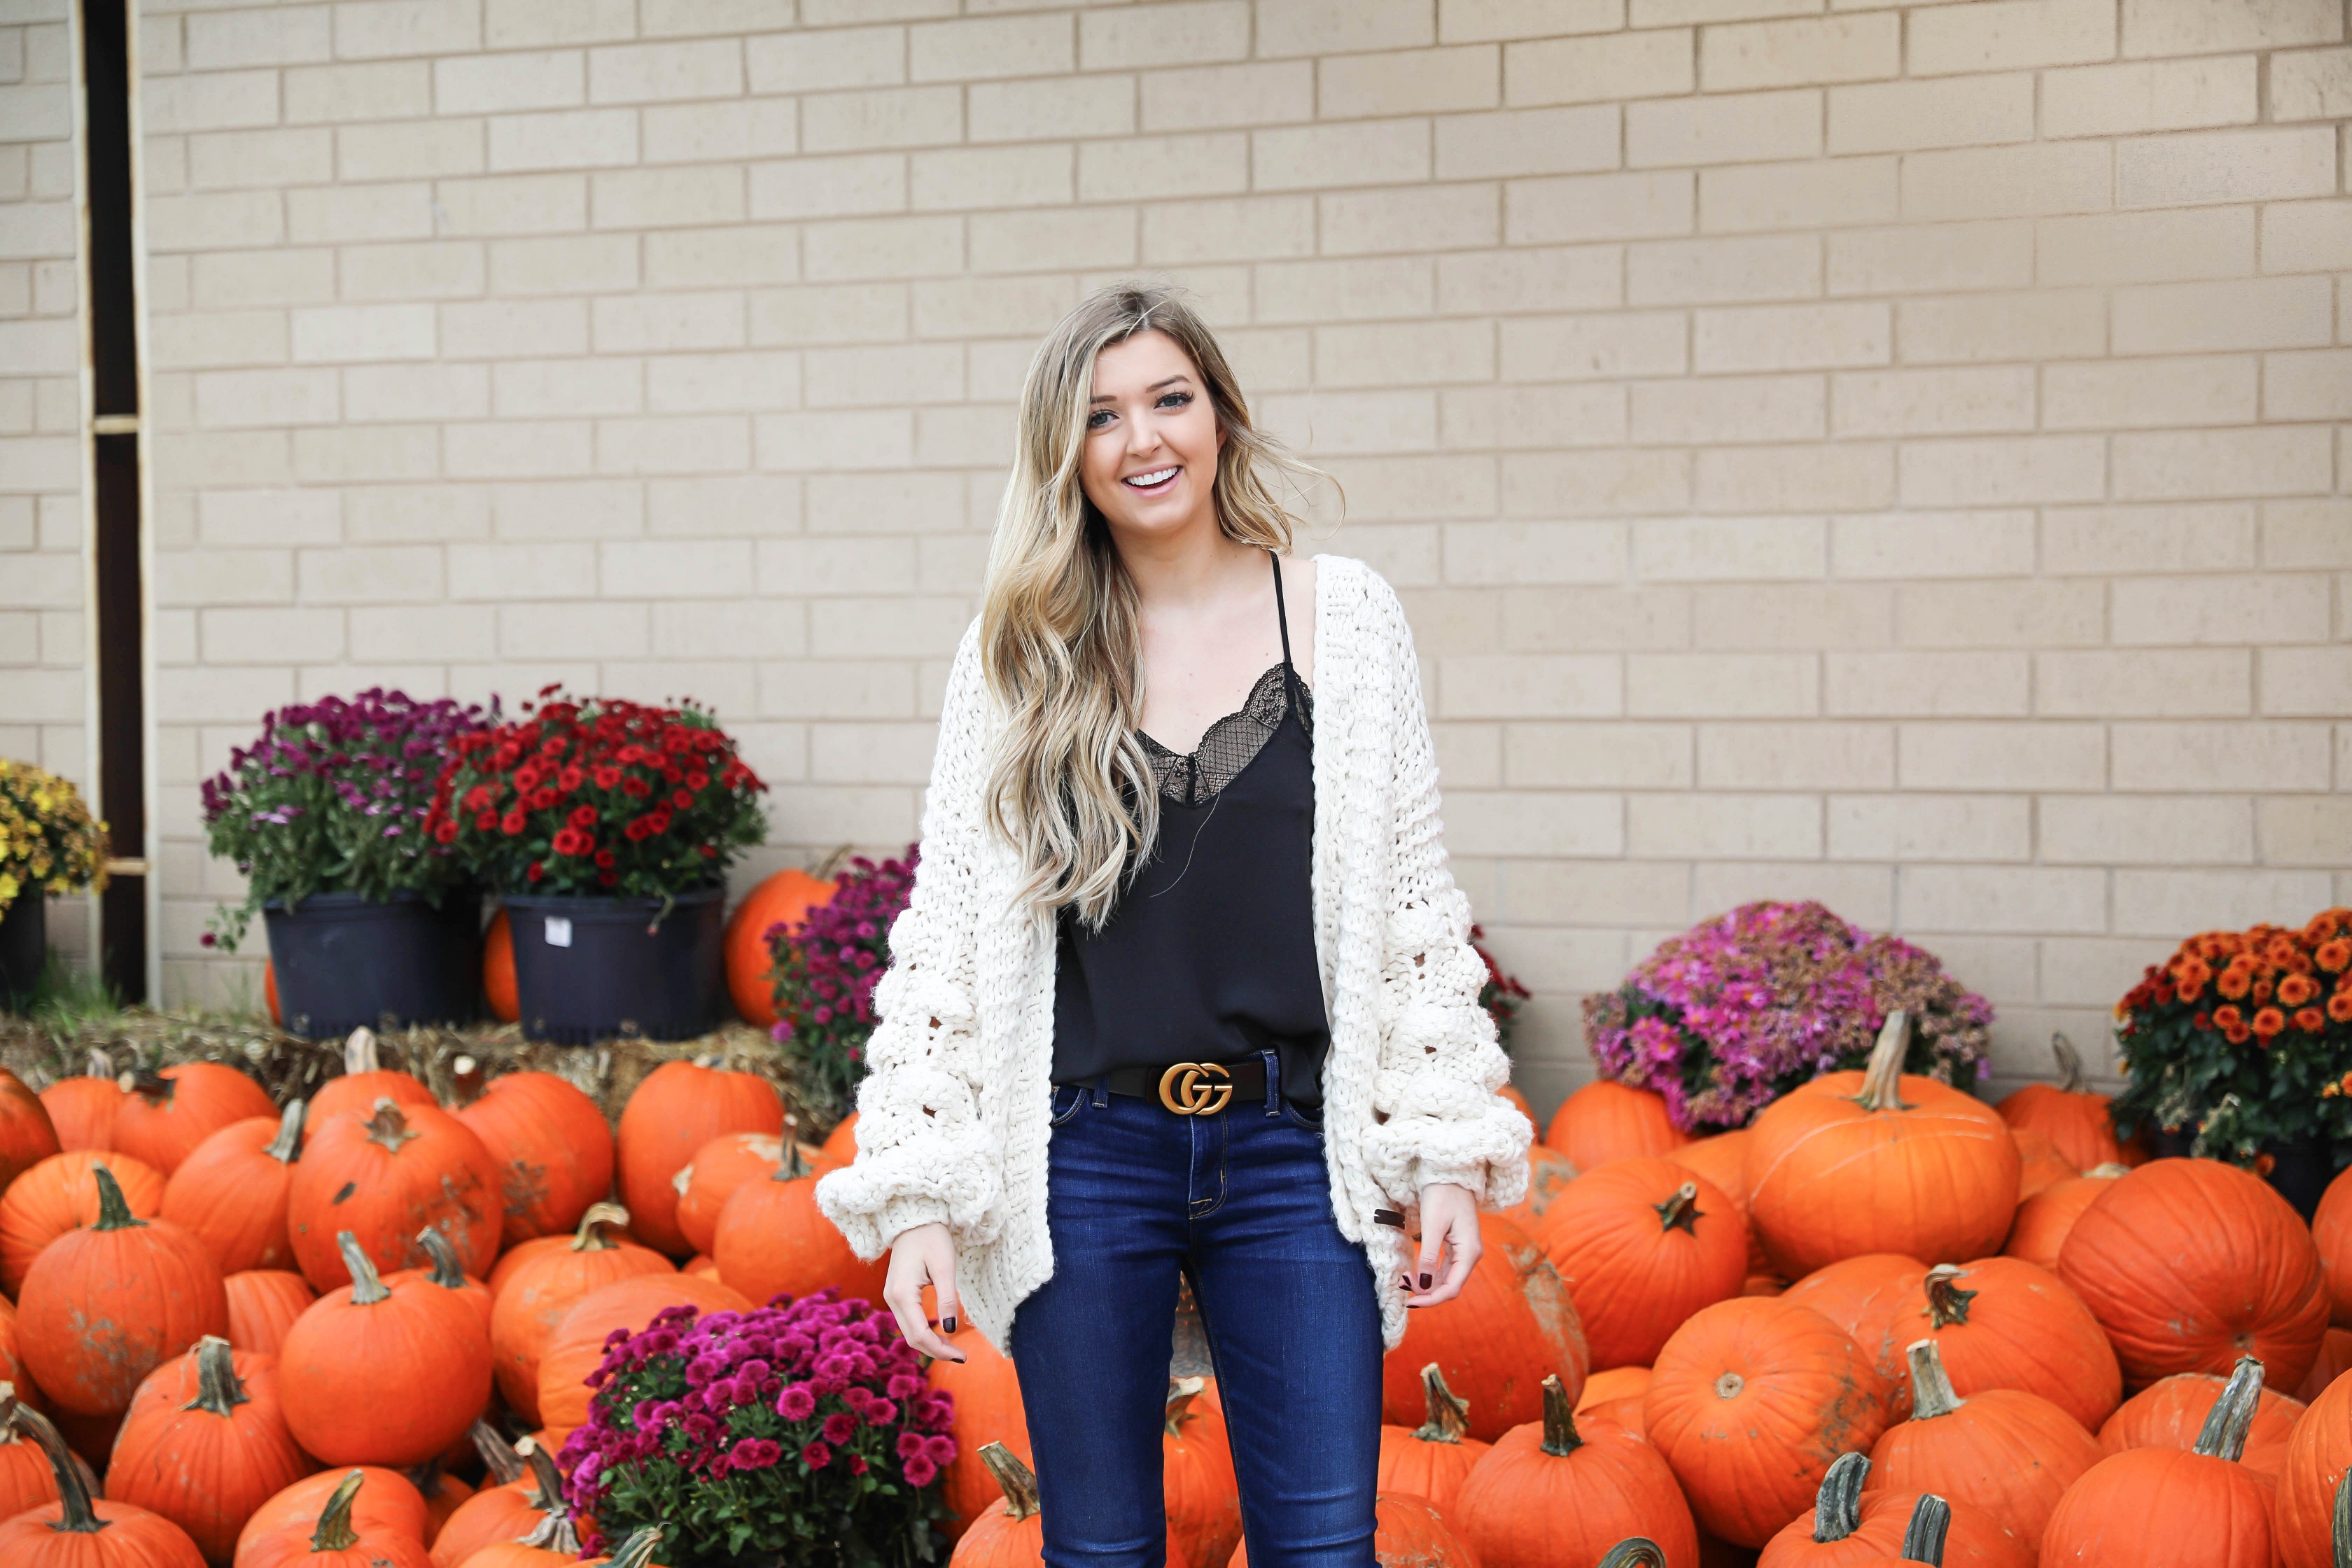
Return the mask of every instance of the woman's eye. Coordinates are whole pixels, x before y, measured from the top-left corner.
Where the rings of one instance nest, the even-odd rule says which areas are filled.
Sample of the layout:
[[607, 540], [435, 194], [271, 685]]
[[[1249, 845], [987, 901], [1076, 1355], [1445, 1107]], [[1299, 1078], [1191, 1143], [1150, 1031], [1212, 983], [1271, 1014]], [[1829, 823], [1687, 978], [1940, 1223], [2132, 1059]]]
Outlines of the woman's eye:
[[1090, 414], [1087, 425], [1088, 429], [1097, 429], [1103, 427], [1103, 421], [1108, 417], [1109, 410], [1098, 410]]
[[1171, 403], [1180, 407], [1189, 404], [1192, 399], [1192, 395], [1189, 393], [1172, 392], [1164, 395], [1160, 401], [1162, 407]]

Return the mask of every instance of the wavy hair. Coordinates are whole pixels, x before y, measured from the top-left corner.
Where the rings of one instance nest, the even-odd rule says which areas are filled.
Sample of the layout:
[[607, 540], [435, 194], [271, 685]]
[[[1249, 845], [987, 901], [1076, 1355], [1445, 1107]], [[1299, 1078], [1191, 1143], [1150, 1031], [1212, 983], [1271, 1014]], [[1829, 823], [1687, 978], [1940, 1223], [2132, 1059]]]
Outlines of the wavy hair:
[[1210, 331], [1176, 285], [1121, 282], [1097, 289], [1055, 326], [1031, 361], [1021, 392], [1013, 468], [992, 540], [982, 612], [981, 651], [987, 687], [1006, 721], [991, 762], [986, 800], [989, 826], [1017, 851], [1024, 874], [1015, 903], [1038, 919], [1069, 904], [1087, 929], [1099, 930], [1157, 836], [1159, 797], [1148, 759], [1135, 734], [1143, 703], [1138, 598], [1103, 516], [1085, 494], [1081, 476], [1097, 354], [1105, 347], [1153, 329], [1167, 333], [1192, 359], [1223, 436], [1212, 495], [1221, 530], [1234, 540], [1287, 553], [1295, 525], [1277, 496], [1277, 484], [1331, 479], [1254, 426], [1234, 374]]

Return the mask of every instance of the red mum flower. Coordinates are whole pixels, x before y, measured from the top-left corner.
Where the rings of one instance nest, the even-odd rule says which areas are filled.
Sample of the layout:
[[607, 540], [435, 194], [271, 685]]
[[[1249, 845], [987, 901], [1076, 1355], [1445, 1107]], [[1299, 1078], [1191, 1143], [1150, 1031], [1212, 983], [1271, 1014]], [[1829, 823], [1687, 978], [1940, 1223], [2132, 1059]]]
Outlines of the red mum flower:
[[508, 813], [501, 820], [499, 826], [504, 834], [510, 837], [520, 835], [524, 829], [527, 820], [524, 813], [518, 809]]
[[585, 829], [593, 826], [599, 818], [599, 814], [593, 805], [583, 805], [573, 809], [567, 819], [570, 826], [576, 828]]
[[600, 868], [610, 869], [614, 866], [616, 858], [614, 852], [611, 848], [598, 849], [594, 856], [594, 862]]

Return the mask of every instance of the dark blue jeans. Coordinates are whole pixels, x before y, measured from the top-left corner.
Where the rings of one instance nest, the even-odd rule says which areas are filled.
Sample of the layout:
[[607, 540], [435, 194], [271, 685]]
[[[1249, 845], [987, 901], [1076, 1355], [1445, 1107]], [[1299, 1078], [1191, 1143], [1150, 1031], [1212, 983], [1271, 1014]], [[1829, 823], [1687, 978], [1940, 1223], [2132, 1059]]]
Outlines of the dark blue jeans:
[[1179, 1276], [1189, 1276], [1202, 1316], [1236, 1464], [1250, 1568], [1372, 1568], [1382, 1368], [1381, 1326], [1369, 1260], [1334, 1222], [1320, 1128], [1286, 1101], [1235, 1102], [1215, 1115], [1178, 1116], [1153, 1100], [1068, 1085], [1056, 1089], [1049, 1155], [1048, 1222], [1055, 1273], [1018, 1307], [1010, 1335], [1040, 1485], [1045, 1560], [1051, 1568], [1161, 1568], [1165, 1556], [1161, 1439]]

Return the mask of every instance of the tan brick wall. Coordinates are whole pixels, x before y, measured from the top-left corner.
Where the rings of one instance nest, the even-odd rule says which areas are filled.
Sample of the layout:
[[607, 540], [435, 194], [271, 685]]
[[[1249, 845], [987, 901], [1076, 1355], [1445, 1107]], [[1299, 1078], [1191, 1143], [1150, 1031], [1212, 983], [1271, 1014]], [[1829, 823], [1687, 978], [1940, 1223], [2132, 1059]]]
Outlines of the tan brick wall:
[[[1574, 1005], [1664, 934], [1745, 898], [1806, 895], [1926, 940], [1999, 1004], [2001, 1076], [2034, 1072], [2053, 1024], [2087, 1041], [2136, 970], [2190, 927], [2302, 916], [2352, 893], [2352, 205], [2343, 184], [2352, 76], [2345, 0], [1181, 0], [1080, 7], [937, 0], [369, 0], [257, 7], [143, 0], [166, 953], [174, 994], [217, 986], [194, 938], [228, 878], [200, 853], [194, 785], [270, 703], [375, 682], [516, 698], [545, 680], [716, 701], [775, 784], [772, 864], [912, 834], [944, 660], [974, 601], [1021, 371], [1038, 335], [1090, 286], [1139, 271], [1189, 283], [1223, 334], [1265, 421], [1342, 476], [1352, 505], [1332, 548], [1370, 558], [1405, 591], [1429, 669], [1456, 863], [1505, 958], [1538, 988], [1523, 1054], [1540, 1100], [1581, 1075]], [[0, 691], [41, 693], [40, 746], [79, 747], [71, 663], [43, 665], [78, 604], [69, 514], [0, 500], [0, 545], [43, 574], [37, 603], [0, 615]], [[0, 309], [46, 345], [66, 302], [47, 205], [9, 208]], [[60, 382], [8, 380], [5, 491], [70, 485]], [[0, 31], [0, 68], [57, 75], [52, 26]], [[8, 88], [7, 141], [48, 134], [55, 89]], [[4, 194], [58, 185], [59, 153], [9, 147]]]

